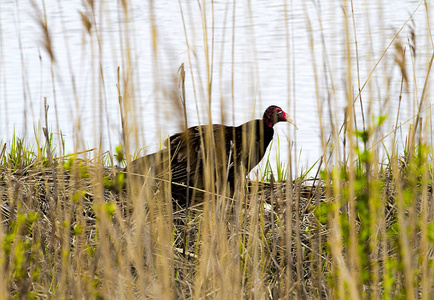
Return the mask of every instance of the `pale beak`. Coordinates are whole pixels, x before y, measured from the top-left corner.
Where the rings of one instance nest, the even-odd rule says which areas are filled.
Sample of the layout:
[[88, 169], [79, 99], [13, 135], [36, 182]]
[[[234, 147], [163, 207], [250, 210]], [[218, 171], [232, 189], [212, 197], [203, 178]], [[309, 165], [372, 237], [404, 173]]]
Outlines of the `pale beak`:
[[295, 124], [292, 118], [290, 118], [287, 114], [286, 117], [286, 121], [291, 124], [296, 128], [297, 131], [298, 129], [298, 128]]

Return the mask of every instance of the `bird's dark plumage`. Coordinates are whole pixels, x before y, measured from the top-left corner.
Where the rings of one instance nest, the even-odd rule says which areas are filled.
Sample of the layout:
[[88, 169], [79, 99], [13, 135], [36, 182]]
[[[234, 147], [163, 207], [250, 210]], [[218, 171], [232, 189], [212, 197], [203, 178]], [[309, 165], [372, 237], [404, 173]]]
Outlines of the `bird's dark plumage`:
[[[238, 179], [244, 177], [261, 161], [272, 138], [274, 133], [273, 127], [277, 122], [284, 121], [292, 123], [292, 119], [279, 107], [270, 105], [265, 112], [262, 119], [253, 120], [235, 127], [216, 124], [212, 125], [194, 126], [181, 133], [174, 134], [164, 141], [165, 149], [138, 159], [131, 163], [129, 171], [133, 173], [171, 180], [172, 184], [172, 193], [185, 198], [187, 187], [193, 187], [189, 192], [190, 198], [194, 200], [196, 195], [197, 189], [204, 190], [215, 188], [217, 193], [221, 193], [225, 190], [231, 192], [231, 197]], [[225, 188], [227, 182], [230, 189]]]

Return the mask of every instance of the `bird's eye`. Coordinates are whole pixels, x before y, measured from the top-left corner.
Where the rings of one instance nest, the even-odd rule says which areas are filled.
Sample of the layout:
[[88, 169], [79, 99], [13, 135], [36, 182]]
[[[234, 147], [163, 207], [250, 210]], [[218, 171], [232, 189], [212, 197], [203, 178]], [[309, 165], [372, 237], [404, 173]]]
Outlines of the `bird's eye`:
[[280, 109], [276, 109], [276, 113], [278, 114], [282, 114], [282, 110]]

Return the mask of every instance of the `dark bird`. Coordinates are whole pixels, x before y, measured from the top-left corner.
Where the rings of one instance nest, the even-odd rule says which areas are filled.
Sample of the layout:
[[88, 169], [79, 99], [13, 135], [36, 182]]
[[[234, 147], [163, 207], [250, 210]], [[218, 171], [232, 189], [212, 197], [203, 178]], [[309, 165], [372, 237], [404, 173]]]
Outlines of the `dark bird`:
[[172, 183], [172, 195], [182, 206], [188, 198], [197, 203], [199, 198], [203, 197], [203, 190], [212, 191], [218, 194], [228, 193], [232, 196], [236, 186], [261, 160], [265, 154], [266, 150], [274, 135], [273, 127], [276, 123], [284, 121], [294, 124], [292, 119], [280, 107], [272, 105], [265, 110], [262, 119], [253, 120], [235, 127], [218, 124], [197, 126], [189, 128], [184, 132], [172, 135], [164, 141], [165, 149], [137, 159], [130, 164], [128, 170], [131, 173], [139, 175], [143, 178], [147, 177], [167, 180]]

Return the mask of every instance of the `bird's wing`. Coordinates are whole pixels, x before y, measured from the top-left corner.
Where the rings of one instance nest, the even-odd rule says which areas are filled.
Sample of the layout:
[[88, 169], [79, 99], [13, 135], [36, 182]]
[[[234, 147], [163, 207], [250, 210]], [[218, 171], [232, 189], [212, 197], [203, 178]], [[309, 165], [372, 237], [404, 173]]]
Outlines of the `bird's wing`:
[[[196, 176], [203, 176], [204, 157], [208, 157], [210, 153], [214, 153], [217, 160], [214, 165], [221, 168], [225, 168], [228, 163], [227, 158], [231, 150], [233, 131], [233, 127], [216, 124], [210, 126], [205, 125], [192, 127], [185, 132], [175, 134], [164, 141], [164, 145], [169, 148], [173, 156], [172, 163], [172, 177], [173, 181], [182, 182], [186, 182], [187, 172], [193, 181]], [[190, 165], [189, 170], [186, 168]], [[212, 139], [208, 139], [211, 135]], [[190, 163], [188, 165], [188, 159]]]
[[149, 154], [145, 156], [136, 159], [136, 160], [132, 161], [128, 168], [131, 174], [140, 176], [156, 178], [164, 178], [168, 174], [169, 170], [170, 160], [171, 158], [167, 149], [164, 149], [157, 152]]

